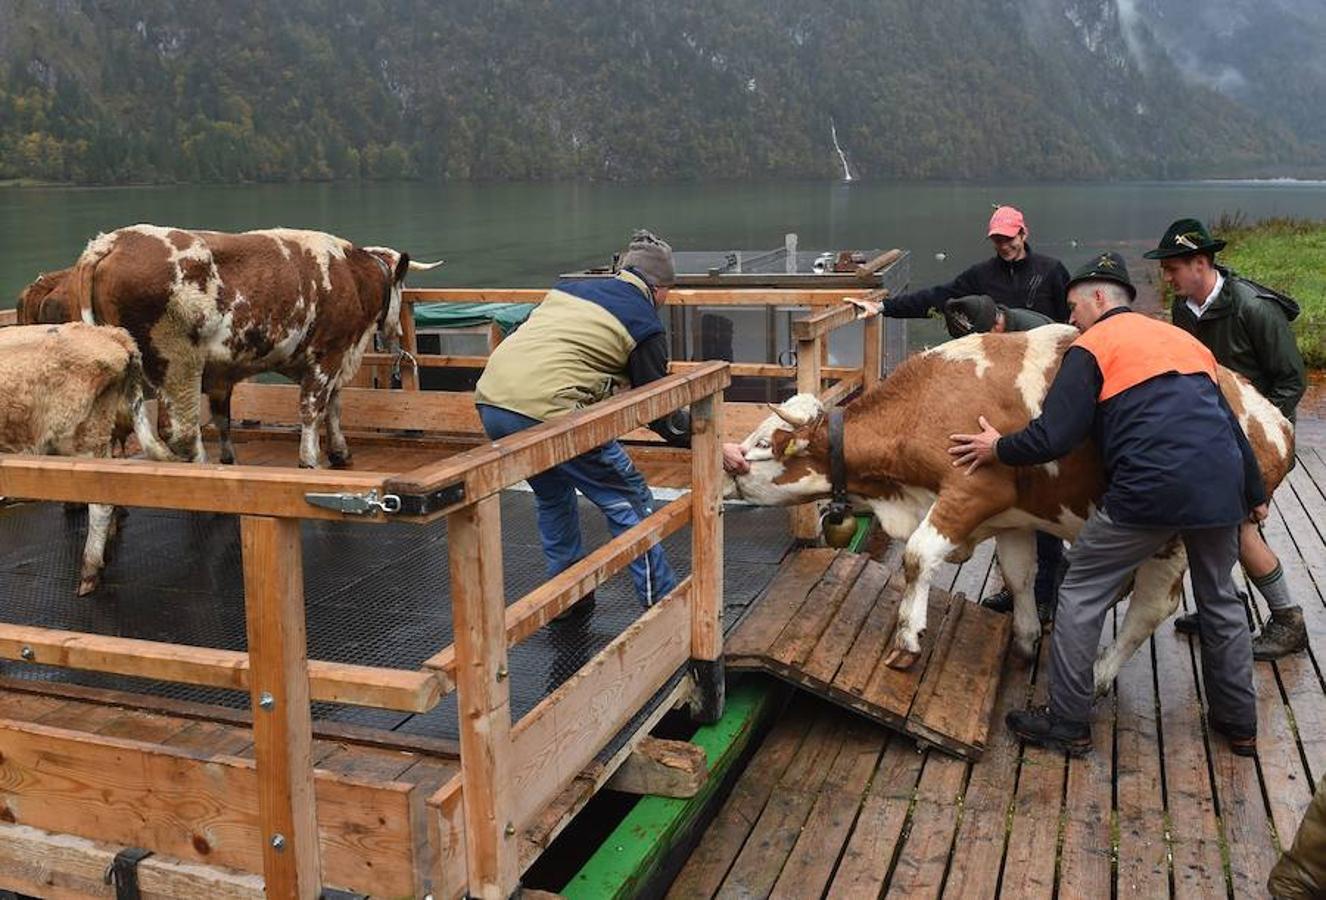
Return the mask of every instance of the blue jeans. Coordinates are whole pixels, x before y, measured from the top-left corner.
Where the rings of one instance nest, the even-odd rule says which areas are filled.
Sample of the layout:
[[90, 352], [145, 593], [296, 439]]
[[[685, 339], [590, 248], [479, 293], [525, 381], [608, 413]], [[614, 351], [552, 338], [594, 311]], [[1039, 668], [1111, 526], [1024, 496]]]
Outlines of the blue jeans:
[[[604, 515], [610, 531], [615, 537], [637, 524], [653, 512], [653, 499], [645, 481], [618, 442], [612, 441], [527, 479], [536, 496], [538, 525], [550, 579], [585, 556], [578, 516], [577, 490], [598, 506]], [[655, 545], [628, 566], [637, 595], [645, 607], [656, 603], [677, 586], [677, 579], [660, 546]], [[512, 411], [479, 403], [477, 408], [487, 436], [495, 440], [539, 424], [537, 420]]]

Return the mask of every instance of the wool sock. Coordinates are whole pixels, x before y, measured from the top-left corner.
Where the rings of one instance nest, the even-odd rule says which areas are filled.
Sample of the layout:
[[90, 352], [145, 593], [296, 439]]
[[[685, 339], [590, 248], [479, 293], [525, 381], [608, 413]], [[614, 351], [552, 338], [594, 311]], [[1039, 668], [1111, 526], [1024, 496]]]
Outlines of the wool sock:
[[1276, 568], [1265, 576], [1251, 578], [1252, 583], [1264, 597], [1272, 613], [1299, 607], [1291, 599], [1286, 581], [1284, 577], [1282, 565], [1277, 564]]

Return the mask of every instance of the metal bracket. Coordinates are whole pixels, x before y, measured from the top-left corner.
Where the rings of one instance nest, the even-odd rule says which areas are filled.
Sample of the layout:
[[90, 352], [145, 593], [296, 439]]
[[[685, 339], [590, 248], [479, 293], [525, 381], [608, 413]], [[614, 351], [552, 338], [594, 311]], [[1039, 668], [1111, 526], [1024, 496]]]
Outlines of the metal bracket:
[[139, 900], [140, 895], [137, 876], [137, 867], [142, 860], [153, 855], [153, 851], [141, 848], [126, 848], [118, 853], [105, 871], [103, 879], [106, 884], [114, 886], [117, 900]]
[[465, 500], [465, 487], [462, 481], [433, 491], [421, 494], [400, 494], [398, 498], [400, 514], [421, 516], [429, 514], [437, 510], [452, 506]]
[[393, 494], [385, 494], [380, 499], [377, 490], [372, 490], [367, 493], [305, 493], [305, 500], [312, 505], [336, 511], [348, 515], [362, 516], [380, 512], [384, 514], [393, 514], [402, 510], [401, 498]]

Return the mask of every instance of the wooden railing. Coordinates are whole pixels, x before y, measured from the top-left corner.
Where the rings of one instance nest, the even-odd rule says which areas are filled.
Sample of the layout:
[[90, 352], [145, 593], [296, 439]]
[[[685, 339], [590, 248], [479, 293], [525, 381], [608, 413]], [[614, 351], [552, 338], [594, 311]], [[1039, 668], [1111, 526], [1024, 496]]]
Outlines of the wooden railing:
[[[82, 756], [101, 770], [107, 796], [137, 811], [134, 818], [76, 814], [86, 797], [61, 797], [63, 768], [41, 802], [25, 804], [24, 824], [152, 849], [186, 859], [263, 872], [268, 897], [316, 897], [324, 883], [380, 894], [420, 894], [427, 874], [439, 895], [507, 896], [518, 886], [519, 835], [677, 670], [691, 662], [695, 708], [707, 720], [722, 714], [722, 626], [721, 429], [729, 368], [718, 362], [703, 364], [566, 417], [394, 477], [325, 471], [0, 455], [0, 496], [240, 514], [248, 644], [246, 653], [0, 623], [0, 659], [249, 691], [257, 772], [245, 760], [199, 762], [165, 748], [0, 719], [0, 737], [10, 746], [57, 752], [74, 767]], [[304, 499], [307, 493], [368, 493], [403, 495], [421, 513], [397, 518], [422, 523], [446, 516], [455, 641], [414, 672], [307, 660], [300, 519], [341, 517]], [[509, 607], [504, 602], [499, 494], [503, 489], [683, 406], [692, 410], [692, 490]], [[415, 712], [427, 711], [452, 689], [458, 692], [462, 773], [427, 800], [437, 852], [432, 873], [406, 786], [350, 783], [313, 771], [310, 701], [323, 700]], [[507, 652], [654, 543], [689, 523], [692, 528], [692, 574], [524, 718], [511, 721]], [[182, 797], [215, 796], [233, 824], [215, 827], [212, 841], [165, 840], [189, 814], [173, 807], [163, 779]], [[372, 842], [349, 850], [328, 836], [337, 821], [355, 835], [368, 812], [384, 816]], [[363, 521], [386, 521], [380, 512]]]

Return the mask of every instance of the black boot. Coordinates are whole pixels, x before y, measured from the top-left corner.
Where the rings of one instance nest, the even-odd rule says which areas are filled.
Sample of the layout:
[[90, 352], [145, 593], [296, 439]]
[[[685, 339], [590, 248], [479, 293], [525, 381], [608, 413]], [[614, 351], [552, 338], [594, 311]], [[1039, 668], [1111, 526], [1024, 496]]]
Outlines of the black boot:
[[1025, 710], [1012, 710], [1006, 716], [1006, 724], [1017, 736], [1027, 743], [1067, 753], [1070, 757], [1081, 757], [1092, 750], [1090, 723], [1084, 722], [1075, 722], [1059, 718], [1051, 712], [1047, 705]]
[[1301, 607], [1291, 607], [1286, 609], [1273, 611], [1271, 617], [1264, 626], [1260, 634], [1253, 638], [1252, 642], [1254, 659], [1264, 661], [1275, 660], [1307, 648], [1308, 638]]
[[999, 613], [1008, 613], [1012, 611], [1014, 600], [1013, 594], [1011, 590], [1006, 587], [996, 593], [984, 598], [980, 602], [981, 606]]
[[1199, 632], [1199, 622], [1198, 613], [1194, 612], [1176, 617], [1174, 621], [1174, 628], [1179, 634], [1188, 635], [1197, 635]]
[[1213, 731], [1225, 737], [1228, 741], [1231, 752], [1238, 756], [1249, 757], [1256, 755], [1257, 751], [1256, 742], [1256, 730], [1255, 725], [1251, 727], [1234, 725], [1212, 718], [1209, 721]]

